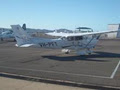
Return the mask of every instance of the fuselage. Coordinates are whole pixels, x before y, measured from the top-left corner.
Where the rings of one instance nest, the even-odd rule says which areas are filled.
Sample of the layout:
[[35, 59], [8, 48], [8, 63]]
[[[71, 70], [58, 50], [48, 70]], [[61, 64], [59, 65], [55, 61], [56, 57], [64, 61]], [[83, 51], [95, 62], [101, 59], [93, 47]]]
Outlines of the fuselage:
[[95, 47], [96, 44], [98, 40], [97, 37], [93, 37], [92, 35], [88, 36], [80, 36], [68, 37], [64, 37], [56, 39], [52, 39], [38, 38], [32, 38], [32, 42], [35, 44], [36, 44], [37, 47], [44, 48], [55, 48], [70, 49], [86, 49], [84, 48], [90, 49], [94, 47]]

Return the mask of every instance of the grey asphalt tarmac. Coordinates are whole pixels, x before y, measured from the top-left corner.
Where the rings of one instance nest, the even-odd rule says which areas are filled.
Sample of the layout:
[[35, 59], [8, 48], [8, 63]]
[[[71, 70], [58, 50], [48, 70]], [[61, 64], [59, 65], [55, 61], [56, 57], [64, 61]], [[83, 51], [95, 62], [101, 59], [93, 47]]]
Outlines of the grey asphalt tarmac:
[[0, 42], [0, 72], [3, 73], [19, 75], [27, 76], [31, 77], [40, 78], [48, 80], [58, 81], [70, 83], [84, 84], [89, 85], [95, 86], [110, 87], [120, 88], [120, 66], [119, 68], [120, 60], [120, 39], [115, 39], [113, 40], [100, 40], [95, 49], [93, 50], [94, 52], [92, 55], [78, 56], [72, 53], [70, 54], [66, 54], [62, 53], [60, 49], [53, 49], [33, 48], [21, 48], [15, 47], [15, 42], [11, 42], [3, 41], [5, 42]]

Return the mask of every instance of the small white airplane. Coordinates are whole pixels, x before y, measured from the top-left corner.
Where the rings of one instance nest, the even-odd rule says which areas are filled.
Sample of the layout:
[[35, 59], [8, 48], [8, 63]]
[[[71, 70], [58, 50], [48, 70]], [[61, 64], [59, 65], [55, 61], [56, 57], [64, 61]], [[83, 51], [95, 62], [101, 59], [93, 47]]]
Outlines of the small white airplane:
[[[53, 35], [56, 36], [60, 36], [60, 38], [56, 39], [52, 39], [40, 38], [32, 37], [27, 34], [20, 25], [11, 25], [13, 31], [17, 42], [16, 46], [21, 47], [33, 47], [48, 48], [54, 48], [52, 49], [56, 48], [56, 49], [58, 48], [63, 50], [61, 51], [67, 54], [70, 53], [71, 50], [75, 50], [78, 55], [84, 55], [91, 54], [92, 52], [92, 50], [96, 45], [99, 40], [100, 35], [105, 33], [109, 33], [116, 32], [118, 31], [107, 31], [97, 32], [81, 33], [57, 33]], [[48, 35], [51, 35], [49, 32]]]

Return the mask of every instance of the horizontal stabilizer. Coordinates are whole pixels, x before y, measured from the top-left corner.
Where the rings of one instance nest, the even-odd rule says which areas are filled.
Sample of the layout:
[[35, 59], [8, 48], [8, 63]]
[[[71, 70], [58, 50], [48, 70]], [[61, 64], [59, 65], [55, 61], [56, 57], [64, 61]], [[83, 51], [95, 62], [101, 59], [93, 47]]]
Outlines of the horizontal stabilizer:
[[21, 47], [32, 47], [37, 45], [34, 44], [25, 44], [23, 45], [19, 46]]

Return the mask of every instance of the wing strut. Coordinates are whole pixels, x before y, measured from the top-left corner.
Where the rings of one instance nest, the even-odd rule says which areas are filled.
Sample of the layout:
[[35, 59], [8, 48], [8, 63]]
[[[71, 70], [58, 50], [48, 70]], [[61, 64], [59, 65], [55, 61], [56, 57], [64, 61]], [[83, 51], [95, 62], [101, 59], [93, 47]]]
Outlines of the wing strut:
[[[96, 38], [96, 37], [95, 35], [86, 45], [85, 48], [87, 48], [87, 46], [91, 43], [94, 38]], [[100, 36], [100, 35], [98, 36], [97, 37], [98, 40]]]

